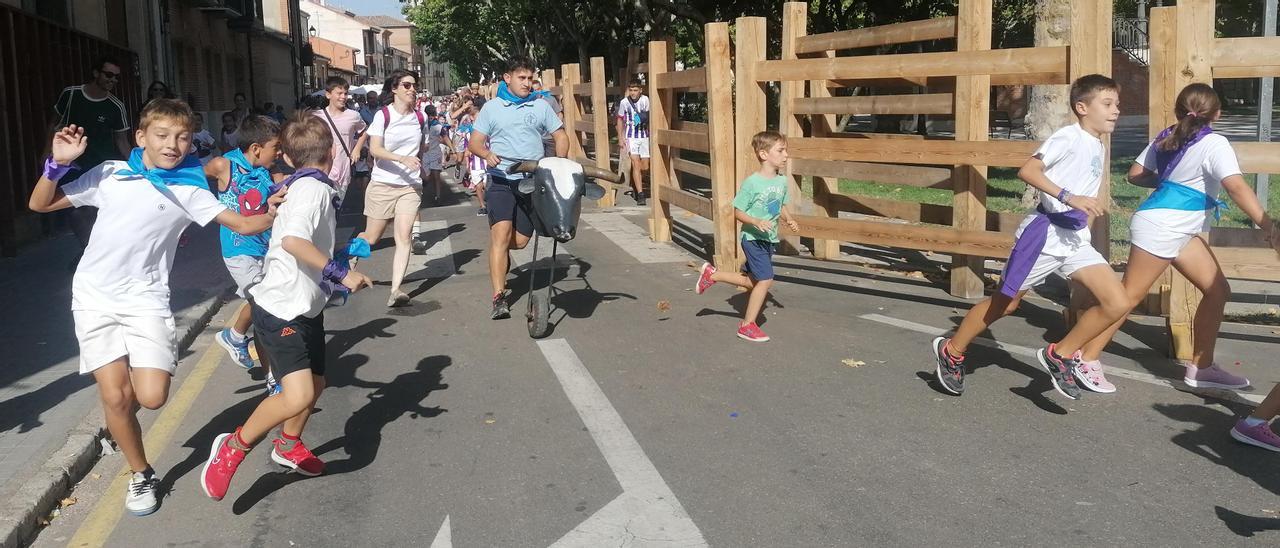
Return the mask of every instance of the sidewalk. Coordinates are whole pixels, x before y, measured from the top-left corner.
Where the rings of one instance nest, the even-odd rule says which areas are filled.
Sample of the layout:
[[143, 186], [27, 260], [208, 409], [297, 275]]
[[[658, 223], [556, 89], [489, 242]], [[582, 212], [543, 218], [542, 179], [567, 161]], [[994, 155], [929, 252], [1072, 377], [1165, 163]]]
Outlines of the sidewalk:
[[[70, 307], [71, 272], [67, 268], [78, 246], [69, 234], [27, 246], [15, 259], [0, 259], [0, 277], [7, 282], [0, 286], [0, 301], [7, 305], [4, 329], [0, 329], [0, 348], [5, 348], [0, 368], [0, 501], [4, 509], [0, 522], [0, 545], [8, 546], [15, 540], [11, 535], [27, 536], [36, 518], [46, 515], [75, 477], [74, 470], [87, 468], [97, 457], [97, 442], [89, 438], [101, 434], [101, 419], [91, 377], [78, 375], [78, 351]], [[171, 277], [171, 298], [178, 330], [180, 352], [185, 353], [194, 335], [220, 306], [231, 281], [220, 259], [216, 224], [201, 228], [191, 225], [188, 246], [179, 249]]]

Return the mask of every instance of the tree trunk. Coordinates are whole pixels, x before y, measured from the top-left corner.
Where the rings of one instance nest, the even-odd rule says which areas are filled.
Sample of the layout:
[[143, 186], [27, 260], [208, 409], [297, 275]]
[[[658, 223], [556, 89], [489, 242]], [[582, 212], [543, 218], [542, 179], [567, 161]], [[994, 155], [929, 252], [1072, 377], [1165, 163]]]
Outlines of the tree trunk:
[[[1044, 141], [1056, 130], [1072, 122], [1069, 101], [1069, 85], [1037, 85], [1032, 86], [1025, 123], [1028, 125], [1032, 139]], [[1067, 45], [1070, 39], [1072, 2], [1068, 0], [1036, 0], [1035, 46], [1054, 46]], [[1023, 195], [1022, 204], [1029, 208], [1035, 206], [1037, 194], [1029, 185]]]

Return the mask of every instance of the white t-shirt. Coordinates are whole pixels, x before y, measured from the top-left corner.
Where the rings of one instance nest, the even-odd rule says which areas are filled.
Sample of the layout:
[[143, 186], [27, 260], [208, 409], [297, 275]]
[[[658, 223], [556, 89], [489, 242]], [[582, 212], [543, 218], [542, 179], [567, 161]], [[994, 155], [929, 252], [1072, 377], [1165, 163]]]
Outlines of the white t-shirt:
[[[416, 110], [401, 116], [392, 105], [375, 112], [374, 118], [368, 129], [369, 136], [383, 137], [383, 146], [387, 151], [400, 156], [417, 156], [422, 152], [420, 146], [423, 136], [423, 124], [419, 122]], [[421, 170], [411, 170], [401, 163], [396, 161], [377, 159], [371, 173], [371, 180], [394, 186], [421, 185]], [[389, 125], [384, 111], [391, 117]]]
[[[1215, 133], [1206, 136], [1188, 149], [1182, 159], [1164, 179], [1196, 189], [1214, 198], [1219, 197], [1222, 179], [1242, 173], [1235, 151], [1224, 136]], [[1184, 234], [1196, 234], [1209, 231], [1213, 220], [1208, 211], [1187, 211], [1167, 209], [1152, 209], [1135, 212], [1136, 216], [1172, 231]], [[1157, 153], [1153, 142], [1147, 146], [1135, 161], [1152, 171], [1158, 172]]]
[[427, 130], [427, 144], [422, 153], [422, 160], [427, 161], [435, 160], [436, 162], [443, 160], [443, 135], [446, 130], [442, 124], [429, 122]]
[[72, 284], [72, 310], [110, 311], [142, 316], [171, 316], [169, 278], [181, 233], [192, 221], [203, 227], [227, 210], [209, 190], [192, 186], [169, 186], [164, 194], [141, 176], [123, 176], [116, 173], [129, 167], [122, 161], [107, 161], [88, 171], [61, 189], [75, 207], [94, 206], [100, 209], [87, 247], [77, 267]]
[[[1085, 131], [1077, 123], [1062, 128], [1053, 133], [1033, 155], [1044, 161], [1046, 177], [1060, 187], [1075, 195], [1094, 197], [1098, 195], [1104, 173], [1104, 147], [1102, 141]], [[1050, 232], [1042, 252], [1054, 256], [1069, 256], [1090, 243], [1090, 235], [1088, 227], [1075, 231], [1050, 224]], [[1058, 201], [1056, 197], [1040, 191], [1039, 203], [1047, 212], [1056, 213], [1070, 211], [1071, 207]], [[1019, 237], [1034, 217], [1033, 213], [1021, 224], [1017, 232]]]
[[336, 212], [333, 206], [333, 199], [337, 192], [326, 184], [312, 177], [305, 177], [292, 182], [288, 192], [288, 199], [278, 208], [263, 269], [263, 279], [248, 290], [256, 304], [277, 318], [291, 320], [301, 316], [314, 317], [322, 312], [329, 298], [319, 286], [323, 270], [301, 264], [282, 247], [283, 237], [290, 236], [308, 240], [331, 259], [335, 241]]

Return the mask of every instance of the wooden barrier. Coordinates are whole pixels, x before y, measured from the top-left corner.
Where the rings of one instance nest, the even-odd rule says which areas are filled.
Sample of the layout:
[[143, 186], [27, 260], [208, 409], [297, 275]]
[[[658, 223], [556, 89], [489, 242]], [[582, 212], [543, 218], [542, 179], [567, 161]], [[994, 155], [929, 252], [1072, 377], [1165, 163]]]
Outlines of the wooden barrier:
[[[589, 69], [589, 80], [583, 76], [580, 63], [562, 65], [560, 71], [561, 79], [558, 86], [548, 86], [551, 92], [559, 97], [564, 109], [564, 123], [569, 139], [569, 157], [585, 164], [616, 171], [621, 165], [611, 145], [611, 138], [615, 132], [609, 110], [610, 101], [618, 99], [625, 93], [626, 80], [635, 75], [635, 71], [648, 66], [632, 61], [640, 55], [638, 48], [628, 48], [628, 66], [618, 73], [620, 80], [610, 87], [604, 57], [591, 57]], [[610, 191], [597, 203], [603, 207], [613, 207], [616, 203], [617, 185], [601, 182]], [[544, 81], [548, 78], [544, 70]]]
[[[1112, 7], [1109, 0], [1079, 0], [1074, 4], [1071, 46], [1006, 49], [992, 49], [992, 0], [960, 0], [958, 16], [807, 36], [807, 4], [799, 2], [784, 3], [781, 56], [776, 61], [764, 58], [764, 20], [740, 18], [737, 27], [738, 173], [740, 180], [757, 167], [748, 145], [751, 135], [765, 127], [763, 84], [779, 81], [779, 130], [788, 137], [791, 161], [787, 171], [792, 196], [803, 196], [801, 185], [807, 175], [812, 182], [812, 201], [792, 200], [792, 212], [814, 211], [786, 241], [796, 247], [799, 235], [814, 238], [813, 253], [818, 258], [837, 258], [841, 241], [952, 253], [951, 294], [969, 298], [982, 296], [984, 258], [1008, 256], [1019, 215], [993, 214], [986, 209], [987, 166], [1020, 167], [1040, 143], [988, 140], [990, 88], [994, 83], [1061, 84], [1088, 73], [1110, 73]], [[954, 114], [956, 127], [955, 140], [923, 140], [916, 136], [849, 134], [836, 125], [839, 114]], [[954, 189], [951, 207], [882, 200], [842, 194], [839, 189], [840, 178], [910, 186]], [[880, 55], [836, 55], [849, 50], [955, 38], [955, 51]], [[1109, 251], [1106, 217], [1094, 222], [1094, 244], [1105, 256]], [[899, 222], [839, 219], [841, 210], [897, 218]], [[873, 88], [893, 93], [865, 96], [836, 95], [832, 92], [850, 87]], [[1101, 199], [1109, 199], [1109, 180], [1104, 178]], [[904, 88], [923, 93], [902, 94]]]
[[[1211, 84], [1214, 78], [1280, 77], [1280, 65], [1274, 53], [1280, 45], [1280, 39], [1259, 37], [1215, 39], [1215, 0], [1182, 0], [1177, 6], [1153, 8], [1150, 21], [1151, 50], [1150, 89], [1150, 133], [1152, 137], [1175, 122], [1173, 110], [1177, 94], [1186, 85], [1197, 82]], [[1214, 228], [1207, 237], [1226, 277], [1280, 282], [1280, 261], [1265, 240], [1259, 229]], [[1187, 361], [1192, 358], [1194, 333], [1193, 321], [1201, 296], [1197, 289], [1172, 268], [1160, 291], [1170, 335], [1170, 356]], [[1280, 173], [1280, 143], [1233, 143], [1242, 169], [1246, 173]]]
[[[671, 241], [671, 204], [712, 220], [715, 244], [714, 262], [721, 267], [737, 268], [738, 260], [737, 230], [732, 203], [736, 191], [734, 145], [733, 97], [729, 30], [727, 22], [705, 24], [705, 67], [674, 71], [674, 51], [670, 41], [652, 41], [648, 46], [651, 153], [650, 165], [652, 202], [651, 237], [656, 241]], [[677, 93], [705, 93], [707, 97], [707, 124], [680, 120], [677, 115]], [[682, 189], [680, 172], [711, 180], [710, 197]], [[680, 149], [709, 153], [709, 163], [702, 164], [678, 157]]]

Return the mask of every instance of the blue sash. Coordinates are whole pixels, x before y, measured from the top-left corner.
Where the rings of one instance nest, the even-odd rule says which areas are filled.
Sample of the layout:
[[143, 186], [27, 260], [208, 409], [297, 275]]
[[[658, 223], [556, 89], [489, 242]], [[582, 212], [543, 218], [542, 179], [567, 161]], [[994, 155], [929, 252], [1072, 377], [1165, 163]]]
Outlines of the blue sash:
[[[1213, 132], [1212, 126], [1204, 126], [1195, 135], [1179, 148], [1172, 151], [1156, 150], [1159, 175], [1162, 179], [1155, 191], [1140, 204], [1136, 211], [1156, 209], [1167, 209], [1183, 211], [1199, 211], [1214, 210], [1215, 221], [1220, 219], [1221, 210], [1228, 207], [1226, 203], [1203, 192], [1169, 179], [1173, 170], [1181, 161], [1189, 148]], [[1162, 131], [1154, 142], [1161, 142], [1173, 132], [1171, 127]]]

